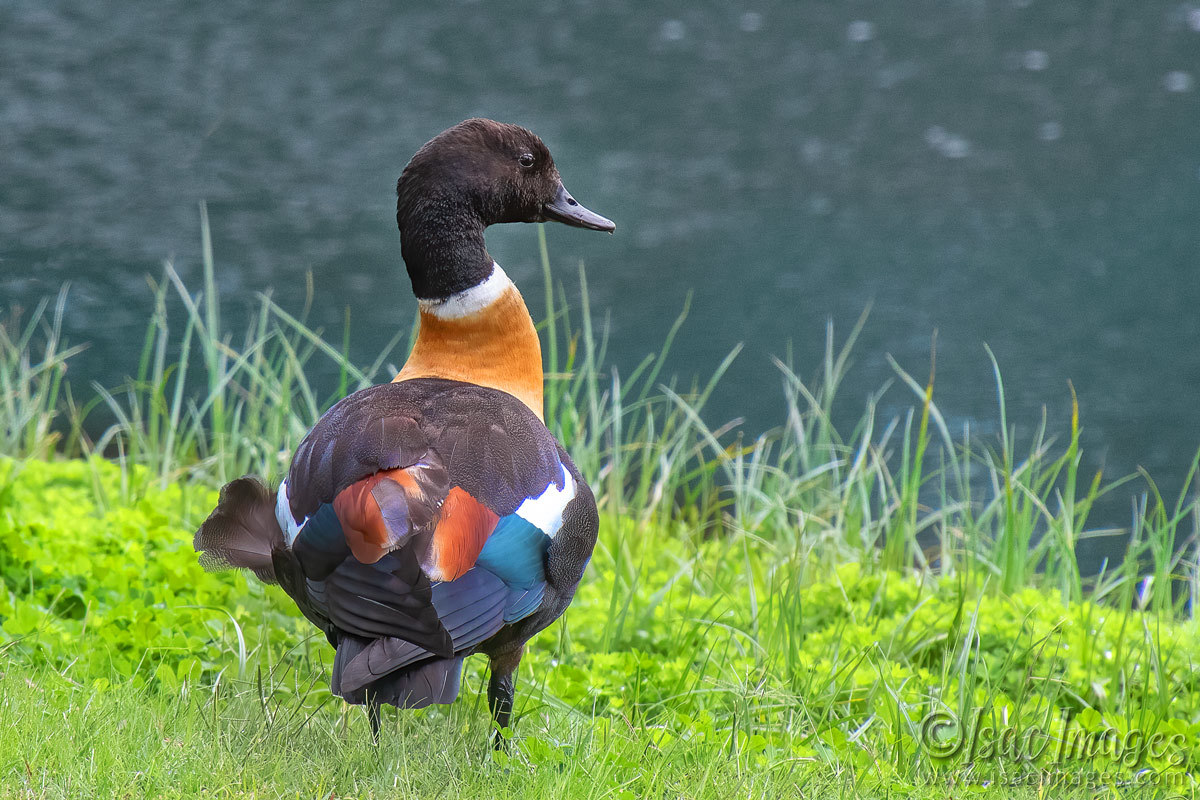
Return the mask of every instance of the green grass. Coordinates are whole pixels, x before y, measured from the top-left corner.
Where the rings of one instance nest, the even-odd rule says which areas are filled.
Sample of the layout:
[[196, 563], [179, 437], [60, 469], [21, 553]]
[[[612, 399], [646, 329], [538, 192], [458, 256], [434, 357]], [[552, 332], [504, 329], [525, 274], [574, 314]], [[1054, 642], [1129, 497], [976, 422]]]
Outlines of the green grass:
[[[406, 324], [371, 366], [358, 368], [320, 333], [264, 295], [249, 328], [237, 337], [223, 328], [211, 255], [205, 257], [204, 292], [193, 294], [167, 265], [139, 363], [128, 385], [77, 406], [63, 376], [71, 350], [59, 334], [63, 299], [0, 332], [0, 646], [0, 797], [152, 796], [607, 797], [958, 796], [967, 788], [1002, 787], [1005, 796], [1193, 796], [1190, 774], [1200, 763], [1200, 631], [1185, 602], [1195, 581], [1194, 546], [1198, 508], [1187, 489], [1170, 503], [1147, 480], [1124, 559], [1095, 578], [1081, 579], [1074, 556], [1096, 498], [1134, 485], [1080, 474], [1078, 410], [1061, 444], [1038, 432], [1018, 451], [996, 366], [1001, 435], [996, 442], [951, 433], [936, 405], [934, 376], [918, 381], [897, 363], [894, 391], [911, 392], [912, 408], [898, 419], [879, 419], [877, 392], [849, 431], [834, 428], [833, 411], [862, 321], [840, 344], [830, 329], [826, 356], [812, 381], [778, 361], [788, 411], [782, 425], [749, 442], [735, 427], [712, 429], [702, 422], [705, 401], [736, 353], [703, 378], [685, 384], [668, 377], [670, 342], [686, 323], [682, 314], [664, 345], [625, 377], [606, 367], [604, 336], [592, 320], [583, 272], [577, 313], [553, 278], [543, 240], [548, 419], [596, 490], [603, 511], [600, 542], [575, 602], [563, 620], [535, 639], [521, 668], [514, 739], [509, 754], [491, 755], [482, 663], [470, 663], [459, 702], [449, 708], [389, 714], [379, 750], [370, 746], [365, 717], [328, 694], [329, 650], [278, 591], [235, 573], [204, 573], [190, 548], [191, 532], [212, 506], [219, 483], [247, 471], [277, 478], [299, 438], [338, 395], [389, 377]], [[1095, 751], [1029, 764], [1002, 753], [952, 751], [963, 731], [929, 728], [939, 714], [966, 720], [965, 729], [1059, 732], [1066, 711], [1076, 745], [1088, 733]], [[322, 388], [309, 381], [314, 359], [332, 359], [338, 385]], [[93, 440], [84, 421], [102, 413], [114, 423]], [[1150, 739], [1170, 745], [1156, 756], [1135, 742]], [[1040, 789], [1007, 785], [1032, 773]]]

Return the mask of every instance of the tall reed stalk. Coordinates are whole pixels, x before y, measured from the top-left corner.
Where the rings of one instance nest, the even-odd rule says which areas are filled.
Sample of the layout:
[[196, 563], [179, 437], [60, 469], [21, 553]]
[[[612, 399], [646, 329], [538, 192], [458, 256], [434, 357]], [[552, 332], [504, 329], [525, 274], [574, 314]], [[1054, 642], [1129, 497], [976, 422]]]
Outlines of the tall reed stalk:
[[[1090, 597], [1190, 613], [1187, 587], [1195, 582], [1195, 542], [1200, 511], [1190, 489], [1200, 461], [1193, 462], [1184, 491], [1168, 502], [1145, 475], [1148, 491], [1134, 504], [1129, 543], [1122, 561], [1088, 583], [1080, 576], [1075, 551], [1089, 536], [1088, 515], [1098, 498], [1128, 484], [1132, 476], [1105, 482], [1100, 474], [1080, 476], [1079, 408], [1073, 393], [1068, 442], [1060, 448], [1045, 434], [1050, 421], [1040, 419], [1022, 452], [1008, 418], [1000, 366], [991, 352], [1000, 420], [998, 441], [951, 433], [936, 401], [934, 368], [921, 382], [891, 359], [900, 387], [912, 391], [913, 405], [896, 418], [880, 418], [879, 402], [889, 385], [865, 399], [859, 420], [849, 429], [834, 426], [834, 407], [853, 347], [868, 319], [865, 312], [841, 343], [828, 326], [823, 359], [812, 382], [804, 380], [787, 360], [776, 359], [786, 408], [779, 425], [749, 440], [736, 421], [713, 427], [704, 408], [740, 349], [733, 349], [706, 377], [682, 381], [669, 372], [671, 346], [685, 325], [690, 298], [659, 346], [624, 376], [607, 364], [607, 327], [593, 317], [585, 272], [578, 270], [578, 310], [570, 308], [538, 228], [546, 314], [540, 326], [545, 346], [546, 420], [592, 483], [615, 539], [617, 567], [634, 575], [641, 530], [674, 530], [687, 537], [731, 536], [745, 548], [768, 548], [797, 572], [770, 576], [775, 593], [766, 602], [787, 605], [796, 595], [795, 575], [856, 561], [883, 574], [916, 572], [924, 582], [949, 580], [1007, 595], [1033, 585], [1057, 592], [1066, 603]], [[348, 322], [336, 346], [306, 322], [308, 303], [297, 314], [279, 307], [265, 292], [240, 335], [226, 328], [206, 210], [202, 207], [202, 287], [193, 293], [169, 261], [152, 287], [154, 307], [134, 377], [117, 390], [96, 386], [99, 408], [75, 406], [64, 379], [68, 359], [81, 350], [60, 341], [68, 291], [41, 305], [21, 324], [14, 315], [0, 330], [0, 439], [4, 452], [28, 458], [96, 454], [111, 455], [127, 467], [124, 489], [131, 496], [174, 482], [214, 486], [246, 472], [277, 480], [295, 446], [328, 405], [348, 392], [391, 377], [384, 367], [402, 358], [397, 346], [413, 329], [402, 324], [371, 365], [361, 368], [349, 358]], [[312, 383], [317, 360], [338, 374], [335, 389], [323, 393]], [[84, 435], [88, 412], [106, 414], [112, 421], [94, 440]], [[613, 596], [614, 621], [621, 618], [619, 586]]]

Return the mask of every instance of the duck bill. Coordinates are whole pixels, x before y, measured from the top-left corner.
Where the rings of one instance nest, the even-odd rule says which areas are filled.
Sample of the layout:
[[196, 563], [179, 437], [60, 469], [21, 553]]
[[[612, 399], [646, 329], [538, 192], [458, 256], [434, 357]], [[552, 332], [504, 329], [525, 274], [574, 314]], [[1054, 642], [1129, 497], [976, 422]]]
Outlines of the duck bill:
[[543, 216], [545, 220], [552, 220], [576, 227], [609, 232], [614, 232], [616, 223], [589, 210], [577, 202], [567, 191], [560, 182], [556, 198], [543, 206]]

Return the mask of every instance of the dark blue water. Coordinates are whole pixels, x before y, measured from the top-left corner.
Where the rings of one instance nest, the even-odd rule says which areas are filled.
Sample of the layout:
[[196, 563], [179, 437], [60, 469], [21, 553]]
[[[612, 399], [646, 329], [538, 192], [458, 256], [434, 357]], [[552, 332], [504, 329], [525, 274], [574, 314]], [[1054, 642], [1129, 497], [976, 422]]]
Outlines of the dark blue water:
[[[568, 285], [584, 260], [596, 306], [610, 311], [612, 352], [626, 369], [659, 343], [688, 291], [695, 291], [694, 313], [678, 344], [674, 366], [681, 373], [707, 372], [739, 341], [748, 344], [709, 410], [713, 422], [744, 415], [751, 430], [778, 422], [781, 392], [768, 356], [790, 347], [803, 374], [818, 369], [827, 319], [844, 333], [869, 303], [874, 307], [844, 392], [848, 414], [891, 375], [885, 353], [919, 376], [928, 372], [930, 335], [938, 330], [938, 399], [953, 426], [996, 432], [995, 390], [983, 344], [992, 346], [1005, 377], [1012, 421], [1029, 431], [1046, 407], [1052, 432], [1065, 430], [1072, 380], [1083, 408], [1085, 467], [1116, 476], [1142, 465], [1175, 492], [1200, 441], [1200, 4], [1063, 0], [924, 2], [637, 3], [593, 2], [391, 4], [42, 2], [0, 4], [0, 303], [28, 305], [70, 279], [69, 338], [93, 343], [71, 376], [114, 385], [133, 369], [150, 305], [146, 281], [167, 257], [198, 287], [200, 200], [209, 205], [223, 297], [236, 308], [270, 286], [284, 307], [300, 307], [306, 270], [316, 277], [314, 320], [338, 332], [346, 305], [353, 311], [352, 348], [365, 363], [414, 310], [394, 231], [394, 179], [415, 148], [442, 128], [474, 114], [525, 124], [547, 140], [574, 195], [620, 225], [613, 237], [557, 227], [547, 229], [553, 261]], [[541, 309], [535, 229], [508, 225], [489, 233], [489, 248]], [[1117, 525], [1128, 519], [1128, 491], [1104, 511]], [[893, 388], [883, 404], [889, 414], [909, 404], [906, 392]]]

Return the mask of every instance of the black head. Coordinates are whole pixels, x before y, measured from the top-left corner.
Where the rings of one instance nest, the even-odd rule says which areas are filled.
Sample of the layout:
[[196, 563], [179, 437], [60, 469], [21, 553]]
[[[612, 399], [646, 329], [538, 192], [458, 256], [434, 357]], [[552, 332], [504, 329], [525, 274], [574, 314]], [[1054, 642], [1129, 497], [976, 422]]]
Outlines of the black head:
[[397, 184], [397, 220], [402, 238], [403, 254], [417, 297], [443, 297], [476, 284], [490, 275], [492, 263], [482, 245], [482, 229], [495, 223], [557, 221], [573, 226], [612, 232], [614, 223], [577, 203], [565, 189], [550, 153], [538, 136], [521, 127], [485, 119], [469, 119], [439, 134], [420, 148], [406, 167]]

